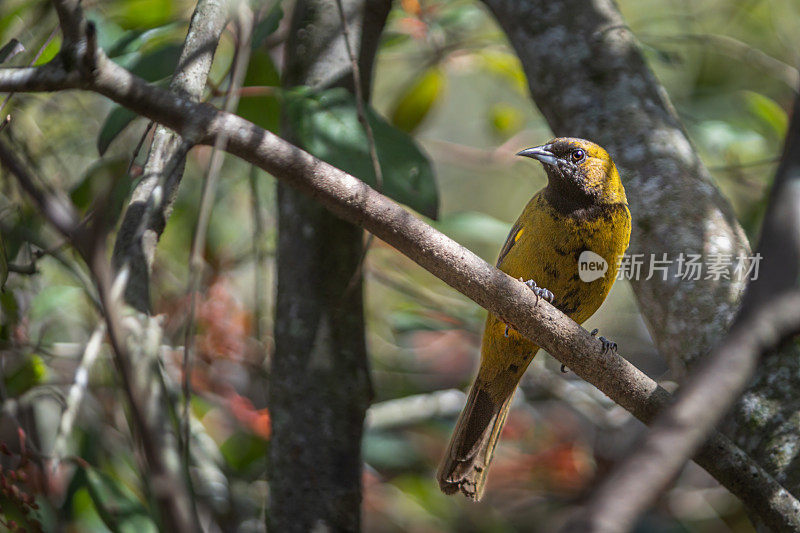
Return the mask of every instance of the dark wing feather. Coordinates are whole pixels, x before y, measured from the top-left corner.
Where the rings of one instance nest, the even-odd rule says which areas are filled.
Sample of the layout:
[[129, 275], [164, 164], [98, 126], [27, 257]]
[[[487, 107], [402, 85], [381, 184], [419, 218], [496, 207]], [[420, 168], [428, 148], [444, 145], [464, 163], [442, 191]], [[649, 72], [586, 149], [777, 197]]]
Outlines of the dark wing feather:
[[522, 229], [521, 225], [515, 224], [511, 229], [507, 238], [500, 252], [496, 263], [496, 267], [500, 267], [503, 260], [507, 255], [515, 244]]

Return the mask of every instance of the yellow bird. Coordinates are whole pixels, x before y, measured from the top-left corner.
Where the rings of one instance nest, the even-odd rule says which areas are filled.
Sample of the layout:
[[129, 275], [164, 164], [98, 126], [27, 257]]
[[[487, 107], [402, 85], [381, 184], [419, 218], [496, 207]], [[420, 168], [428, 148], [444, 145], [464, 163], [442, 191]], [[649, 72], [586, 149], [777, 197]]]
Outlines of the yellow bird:
[[[547, 299], [578, 323], [584, 322], [601, 306], [615, 281], [620, 259], [630, 243], [631, 218], [624, 189], [618, 172], [609, 154], [597, 144], [579, 138], [557, 138], [544, 145], [520, 151], [517, 155], [534, 158], [543, 163], [549, 183], [531, 199], [512, 228], [497, 260], [497, 267], [513, 277], [525, 280], [538, 296]], [[537, 346], [506, 325], [494, 314], [488, 313], [482, 341], [480, 367], [437, 474], [441, 490], [449, 495], [459, 491], [470, 498], [479, 501], [484, 491], [488, 467], [511, 404], [512, 397], [523, 374], [538, 350]], [[587, 270], [590, 263], [596, 268], [602, 267], [604, 260], [608, 270], [598, 278], [600, 270]], [[600, 337], [604, 349], [615, 349], [616, 345]]]

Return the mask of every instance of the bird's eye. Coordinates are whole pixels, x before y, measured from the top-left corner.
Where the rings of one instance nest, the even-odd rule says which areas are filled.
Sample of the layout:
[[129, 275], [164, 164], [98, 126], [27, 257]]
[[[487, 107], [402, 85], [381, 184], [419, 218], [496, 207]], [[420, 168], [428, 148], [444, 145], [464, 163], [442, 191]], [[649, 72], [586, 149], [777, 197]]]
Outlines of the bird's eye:
[[571, 152], [571, 157], [573, 161], [574, 162], [578, 162], [582, 161], [585, 157], [585, 152], [581, 149], [577, 149]]

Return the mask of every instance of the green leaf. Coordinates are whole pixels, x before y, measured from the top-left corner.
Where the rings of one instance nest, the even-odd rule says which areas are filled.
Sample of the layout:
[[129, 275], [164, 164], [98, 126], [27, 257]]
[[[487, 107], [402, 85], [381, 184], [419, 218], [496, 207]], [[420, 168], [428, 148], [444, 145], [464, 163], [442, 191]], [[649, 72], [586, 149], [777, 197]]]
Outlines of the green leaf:
[[280, 84], [279, 75], [268, 53], [262, 50], [255, 50], [251, 56], [244, 82], [242, 87], [274, 87], [276, 92], [250, 96], [243, 95], [240, 99], [237, 111], [238, 115], [269, 131], [277, 132], [280, 124], [280, 102], [277, 96]]
[[380, 49], [385, 50], [410, 42], [411, 38], [407, 33], [395, 32], [387, 30], [381, 34]]
[[130, 70], [133, 74], [143, 78], [147, 81], [153, 82], [159, 80], [172, 76], [176, 69], [182, 46], [181, 44], [172, 43], [154, 48], [142, 54], [140, 58], [131, 65]]
[[263, 440], [257, 436], [240, 431], [236, 431], [219, 447], [220, 452], [230, 467], [239, 472], [244, 472], [262, 466], [265, 460], [266, 452], [268, 444]]
[[388, 318], [392, 330], [398, 334], [419, 331], [440, 331], [453, 329], [453, 323], [433, 318], [430, 313], [424, 312], [424, 309], [402, 309], [391, 312]]
[[0, 340], [5, 341], [11, 339], [13, 331], [19, 322], [19, 307], [15, 296], [12, 291], [0, 292]]
[[[180, 42], [185, 29], [181, 24], [173, 22], [151, 29], [124, 30], [103, 17], [97, 17], [99, 43], [106, 51], [108, 57], [115, 58], [128, 55], [136, 59], [151, 48], [155, 48], [166, 44]], [[126, 68], [131, 64], [125, 64]]]
[[519, 93], [525, 95], [527, 94], [527, 79], [519, 59], [516, 55], [505, 51], [489, 50], [483, 50], [477, 54], [482, 62], [485, 69], [491, 73], [505, 80]]
[[401, 130], [407, 132], [413, 132], [425, 118], [441, 95], [445, 86], [446, 79], [440, 68], [433, 66], [417, 77], [397, 101], [391, 114], [391, 122]]
[[93, 208], [97, 212], [102, 212], [107, 224], [112, 225], [120, 215], [132, 188], [132, 181], [126, 172], [128, 164], [127, 158], [120, 157], [111, 159], [102, 159], [91, 165], [82, 178], [70, 193], [70, 197], [73, 202], [84, 214]]
[[103, 156], [112, 142], [138, 115], [132, 111], [120, 106], [114, 106], [107, 116], [98, 135], [97, 143], [98, 155]]
[[[372, 186], [377, 187], [373, 165], [369, 153], [365, 131], [359, 121], [354, 97], [346, 89], [337, 88], [317, 93], [307, 91], [296, 91], [287, 95], [287, 114], [293, 133], [302, 147], [314, 155], [362, 180]], [[383, 176], [381, 192], [431, 218], [436, 218], [438, 211], [438, 193], [432, 166], [427, 157], [408, 134], [394, 127], [377, 114], [371, 107], [367, 105], [367, 119], [372, 128]]]
[[6, 257], [13, 261], [18, 255], [24, 243], [29, 242], [38, 246], [40, 243], [37, 237], [42, 228], [42, 221], [41, 217], [31, 206], [20, 206], [17, 210], [16, 217], [7, 217], [8, 224], [4, 229], [3, 237]]
[[436, 18], [436, 23], [451, 32], [466, 32], [475, 29], [485, 22], [485, 15], [481, 9], [476, 5], [472, 3], [465, 3], [459, 4], [452, 1], [448, 6], [444, 7], [440, 16]]
[[99, 470], [92, 468], [83, 468], [86, 478], [86, 486], [96, 509], [104, 524], [114, 532], [125, 533], [156, 533], [158, 528], [142, 503], [130, 489], [117, 480]]
[[750, 91], [743, 91], [742, 94], [747, 107], [752, 115], [756, 117], [769, 135], [774, 138], [783, 139], [786, 133], [788, 126], [788, 118], [787, 114], [782, 107], [770, 98], [762, 94]]
[[47, 63], [53, 59], [57, 55], [60, 50], [62, 41], [60, 36], [56, 36], [47, 45], [42, 52], [40, 56], [34, 64], [34, 66], [39, 66]]
[[29, 354], [22, 362], [22, 363], [11, 371], [7, 373], [3, 381], [7, 394], [12, 397], [18, 397], [35, 386], [43, 382], [47, 375], [47, 368], [45, 363], [41, 357], [35, 354]]
[[3, 12], [0, 16], [0, 35], [5, 34], [9, 27], [13, 24], [21, 20], [24, 20], [25, 15], [24, 11], [28, 11], [34, 7], [34, 2], [21, 2], [15, 7], [6, 6], [10, 2], [3, 2]]
[[506, 103], [496, 103], [490, 110], [490, 121], [493, 129], [497, 134], [503, 138], [508, 138], [522, 129], [523, 123], [521, 112], [513, 106]]
[[124, 0], [110, 3], [109, 2], [108, 17], [124, 29], [145, 28], [151, 28], [162, 25], [171, 20], [177, 11], [179, 3], [169, 0]]
[[273, 34], [278, 28], [281, 20], [284, 14], [280, 2], [277, 2], [262, 20], [259, 21], [254, 28], [251, 41], [251, 46], [253, 50], [261, 47], [269, 35]]
[[397, 469], [404, 470], [420, 462], [420, 456], [401, 435], [387, 432], [370, 431], [365, 435], [363, 443], [364, 460], [374, 467], [381, 469]]
[[[134, 74], [150, 82], [154, 82], [170, 77], [174, 74], [179, 58], [182, 45], [173, 43], [161, 44], [141, 54], [133, 53], [119, 56], [119, 62]], [[107, 117], [98, 136], [97, 145], [98, 151], [101, 156], [105, 153], [111, 143], [138, 115], [120, 106], [113, 106]], [[134, 41], [142, 37], [134, 32], [129, 36], [134, 36]], [[127, 41], [119, 44], [123, 49], [131, 43]], [[168, 25], [158, 30], [170, 31], [172, 27]]]

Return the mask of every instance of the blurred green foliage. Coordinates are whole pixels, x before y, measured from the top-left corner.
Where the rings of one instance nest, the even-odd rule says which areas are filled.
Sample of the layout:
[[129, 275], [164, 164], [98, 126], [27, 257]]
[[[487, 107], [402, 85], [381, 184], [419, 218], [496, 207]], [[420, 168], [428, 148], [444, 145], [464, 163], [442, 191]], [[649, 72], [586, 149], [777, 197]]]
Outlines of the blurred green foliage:
[[411, 137], [389, 124], [369, 107], [365, 105], [366, 119], [372, 131], [378, 162], [381, 168], [382, 182], [378, 182], [369, 151], [365, 129], [360, 125], [356, 102], [350, 92], [342, 88], [336, 88], [318, 92], [313, 92], [302, 89], [286, 95], [286, 116], [300, 144], [312, 154], [349, 173], [383, 192], [390, 197], [404, 203], [430, 218], [436, 218], [438, 209], [438, 195], [431, 165]]
[[[466, 386], [476, 363], [484, 311], [381, 242], [375, 240], [365, 263], [368, 341], [377, 403], [411, 398], [416, 402], [392, 420], [376, 421], [364, 435], [364, 522], [369, 531], [545, 531], [623, 451], [637, 426], [599, 395], [541, 353], [523, 384], [496, 459], [485, 500], [478, 505], [440, 494], [432, 478], [459, 406], [436, 394]], [[539, 167], [512, 157], [521, 148], [546, 141], [552, 133], [529, 100], [527, 79], [515, 55], [483, 5], [472, 0], [404, 0], [396, 2], [381, 43], [369, 120], [375, 133], [385, 193], [436, 220], [436, 227], [492, 262], [513, 220], [545, 179]], [[275, 181], [258, 170], [255, 197], [247, 164], [230, 157], [225, 161], [208, 234], [203, 296], [198, 306], [197, 357], [193, 377], [193, 484], [201, 506], [228, 530], [256, 530], [266, 512], [265, 455], [271, 434], [266, 399], [271, 351], [272, 290], [255, 295], [255, 275], [274, 283]], [[751, 237], [757, 233], [786, 125], [797, 61], [795, 45], [800, 9], [795, 1], [710, 0], [706, 2], [621, 0], [618, 5], [712, 174]], [[21, 427], [43, 454], [51, 452], [64, 403], [86, 341], [98, 321], [86, 268], [30, 206], [6, 174], [0, 185], [0, 318], [3, 414], [0, 441], [19, 447]], [[4, 107], [16, 145], [48, 187], [65, 192], [87, 218], [102, 209], [116, 221], [148, 152], [133, 154], [147, 123], [97, 95], [69, 92], [54, 95], [16, 94]], [[69, 440], [71, 456], [54, 475], [35, 463], [23, 488], [35, 495], [41, 521], [52, 530], [97, 531], [152, 531], [157, 521], [142, 481], [108, 349], [88, 376], [87, 395]], [[289, 0], [256, 7], [253, 51], [237, 112], [260, 126], [278, 133], [283, 112], [313, 153], [377, 186], [353, 100], [343, 92], [280, 91], [280, 73]], [[83, 3], [97, 27], [99, 43], [113, 60], [164, 87], [174, 69], [193, 4], [187, 0], [118, 0]], [[152, 277], [154, 308], [166, 318], [164, 369], [168, 382], [180, 382], [180, 347], [184, 341], [188, 256], [209, 149], [201, 146], [190, 153], [185, 177], [159, 247]], [[640, 526], [642, 531], [751, 531], [741, 505], [693, 466]], [[3, 63], [13, 67], [49, 61], [61, 47], [55, 14], [46, 0], [4, 0], [0, 5], [0, 48], [16, 38], [25, 48]], [[657, 378], [667, 369], [653, 347], [628, 285], [618, 284], [599, 313], [586, 324], [616, 340], [635, 364]], [[203, 100], [218, 106], [227, 89], [234, 45], [230, 31], [224, 32]], [[9, 271], [8, 265], [37, 265], [35, 276]], [[255, 265], [255, 247], [266, 248], [267, 265]], [[265, 221], [265, 232], [255, 233], [254, 215]], [[256, 318], [266, 333], [256, 338]]]

